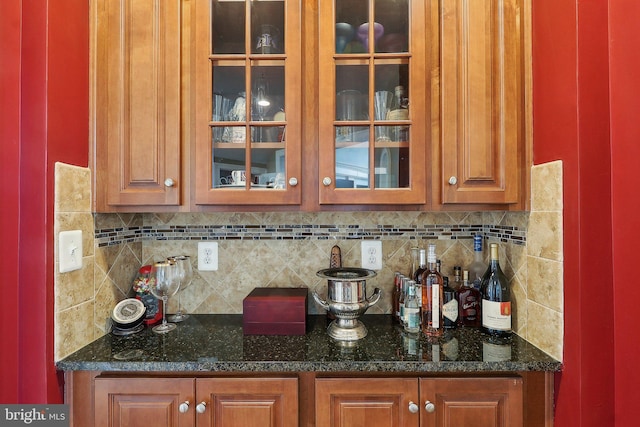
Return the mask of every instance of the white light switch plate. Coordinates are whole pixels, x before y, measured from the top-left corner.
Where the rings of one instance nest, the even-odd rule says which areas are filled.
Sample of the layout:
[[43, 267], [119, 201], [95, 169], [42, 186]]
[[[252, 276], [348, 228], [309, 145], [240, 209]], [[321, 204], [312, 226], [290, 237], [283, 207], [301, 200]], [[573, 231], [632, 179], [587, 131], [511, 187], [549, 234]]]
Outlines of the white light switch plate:
[[382, 241], [378, 240], [363, 240], [361, 243], [361, 264], [362, 268], [374, 270], [382, 270]]
[[82, 256], [83, 252], [82, 235], [82, 230], [73, 230], [71, 231], [63, 231], [59, 233], [59, 243], [58, 247], [59, 263], [59, 272], [62, 273], [73, 271], [82, 268]]

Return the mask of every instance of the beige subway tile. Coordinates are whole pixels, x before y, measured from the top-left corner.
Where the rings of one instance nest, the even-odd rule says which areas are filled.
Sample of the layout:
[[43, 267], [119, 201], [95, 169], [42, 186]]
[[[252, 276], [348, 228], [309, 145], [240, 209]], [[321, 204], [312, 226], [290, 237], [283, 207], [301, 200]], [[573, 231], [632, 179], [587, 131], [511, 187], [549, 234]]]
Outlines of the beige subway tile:
[[531, 167], [531, 211], [561, 211], [563, 207], [563, 184], [562, 161], [555, 161]]
[[56, 313], [55, 318], [55, 342], [54, 346], [55, 360], [59, 360], [78, 350], [93, 341], [94, 337], [93, 324], [93, 308], [94, 302], [92, 300]]
[[91, 198], [91, 173], [90, 169], [57, 162], [55, 165], [55, 180], [54, 201], [55, 211], [60, 212], [91, 212], [92, 201]]
[[527, 281], [527, 295], [530, 300], [559, 312], [563, 312], [563, 264], [560, 262], [529, 256], [527, 259], [528, 272]]
[[65, 310], [73, 306], [92, 300], [94, 296], [94, 257], [85, 257], [82, 259], [83, 265], [81, 269], [63, 273], [59, 273], [59, 263], [56, 261], [55, 286], [55, 310], [58, 312]]
[[553, 357], [558, 360], [562, 360], [564, 326], [563, 325], [563, 314], [543, 306], [532, 301], [528, 302], [527, 338], [530, 342]]
[[563, 218], [561, 212], [531, 212], [528, 229], [527, 246], [527, 255], [559, 261], [563, 261]]

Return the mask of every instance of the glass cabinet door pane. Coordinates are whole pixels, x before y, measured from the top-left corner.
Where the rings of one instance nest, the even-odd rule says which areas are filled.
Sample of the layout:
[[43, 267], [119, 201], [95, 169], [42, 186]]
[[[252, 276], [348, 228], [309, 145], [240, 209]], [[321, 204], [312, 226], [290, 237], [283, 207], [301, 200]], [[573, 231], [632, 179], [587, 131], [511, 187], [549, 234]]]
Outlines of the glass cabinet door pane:
[[235, 2], [212, 0], [212, 17], [211, 21], [212, 27], [212, 52], [215, 54], [245, 54], [245, 9], [246, 11], [245, 2]]
[[363, 53], [367, 51], [363, 43], [366, 32], [361, 26], [368, 26], [369, 16], [369, 0], [341, 0], [335, 2], [335, 52], [338, 54], [344, 54]]
[[251, 1], [251, 24], [252, 46], [252, 53], [261, 54], [280, 54], [284, 53], [285, 39], [284, 10], [285, 2], [282, 0], [268, 1]]
[[256, 66], [251, 68], [251, 81], [252, 79], [251, 94], [252, 99], [251, 106], [251, 120], [260, 122], [267, 121], [273, 121], [278, 118], [277, 113], [286, 111], [284, 103], [285, 97], [285, 75], [283, 66]]
[[[246, 106], [245, 73], [245, 68], [238, 66], [221, 66], [213, 64], [213, 89], [212, 102], [213, 122], [212, 126], [213, 142], [244, 143], [246, 140], [246, 130], [244, 124], [246, 120]], [[222, 122], [238, 122], [238, 126], [230, 126]]]
[[339, 121], [368, 120], [369, 97], [368, 95], [369, 87], [369, 75], [368, 66], [364, 65], [338, 65], [336, 68], [336, 113], [335, 118]]
[[[335, 172], [336, 188], [369, 188], [369, 145], [366, 139], [360, 144], [341, 144], [336, 141], [336, 165]], [[353, 132], [363, 136], [369, 136], [369, 131], [367, 127], [358, 126], [353, 128]]]
[[408, 51], [409, 32], [409, 0], [376, 0], [374, 7], [375, 23], [379, 24], [375, 29], [375, 35], [378, 37], [375, 45], [375, 52], [386, 53], [399, 53]]
[[229, 148], [216, 152], [214, 149], [213, 164], [213, 176], [212, 178], [213, 188], [233, 188], [244, 187], [246, 184], [246, 169], [245, 152], [244, 148]]
[[251, 179], [251, 189], [284, 189], [286, 180], [285, 157], [285, 149], [276, 148], [261, 148], [252, 148], [251, 155], [252, 170]]

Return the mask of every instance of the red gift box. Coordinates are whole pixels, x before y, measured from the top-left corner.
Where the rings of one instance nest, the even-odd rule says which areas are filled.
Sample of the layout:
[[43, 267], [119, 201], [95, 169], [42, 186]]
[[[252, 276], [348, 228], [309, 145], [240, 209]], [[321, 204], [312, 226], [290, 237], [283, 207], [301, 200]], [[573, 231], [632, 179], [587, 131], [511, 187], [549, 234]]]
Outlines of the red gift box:
[[249, 335], [304, 335], [306, 331], [308, 288], [256, 288], [243, 299], [243, 333]]

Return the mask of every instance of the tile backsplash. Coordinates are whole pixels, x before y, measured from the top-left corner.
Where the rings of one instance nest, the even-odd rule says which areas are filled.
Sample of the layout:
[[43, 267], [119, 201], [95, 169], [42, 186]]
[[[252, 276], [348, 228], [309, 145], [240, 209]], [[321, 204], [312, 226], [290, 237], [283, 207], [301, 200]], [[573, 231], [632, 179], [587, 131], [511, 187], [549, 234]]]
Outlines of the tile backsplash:
[[[544, 248], [553, 257], [553, 247], [563, 248], [561, 243], [540, 243], [531, 232], [531, 218], [537, 219], [538, 211], [526, 212], [359, 212], [275, 213], [94, 214], [95, 235], [93, 269], [92, 298], [85, 298], [94, 311], [90, 327], [84, 326], [80, 329], [87, 337], [65, 343], [56, 341], [56, 357], [63, 357], [105, 333], [105, 320], [116, 303], [130, 294], [132, 281], [141, 265], [179, 254], [190, 255], [194, 265], [194, 278], [191, 285], [180, 291], [179, 298], [184, 309], [191, 313], [242, 313], [242, 299], [257, 286], [307, 287], [325, 297], [326, 281], [316, 276], [316, 271], [328, 267], [331, 247], [337, 245], [341, 247], [343, 266], [360, 266], [360, 241], [364, 239], [381, 239], [383, 248], [383, 267], [375, 278], [367, 280], [368, 294], [376, 287], [383, 290], [383, 298], [368, 313], [390, 313], [392, 280], [395, 271], [409, 273], [411, 246], [425, 247], [431, 241], [436, 243], [444, 274], [452, 276], [453, 265], [465, 266], [473, 260], [473, 235], [480, 232], [485, 238], [485, 244], [495, 241], [501, 242], [501, 265], [511, 284], [515, 300], [514, 327], [518, 334], [529, 339], [529, 331], [555, 335], [533, 342], [556, 358], [561, 359], [562, 340], [561, 329], [531, 328], [531, 318], [544, 323], [549, 312], [562, 319], [562, 304], [558, 305], [557, 296], [545, 298], [548, 293], [543, 287], [528, 285], [528, 269], [536, 269], [536, 280], [547, 280], [539, 263], [548, 261], [537, 254]], [[218, 241], [219, 249], [219, 269], [215, 271], [197, 271], [197, 241]], [[88, 322], [85, 318], [62, 315], [73, 307], [60, 308], [56, 330], [73, 330], [75, 322]], [[542, 180], [559, 172], [552, 164], [550, 172], [541, 167], [538, 174]], [[310, 297], [309, 313], [323, 313], [322, 309]], [[535, 207], [554, 199], [558, 195], [546, 194]], [[540, 232], [545, 239], [558, 239], [557, 229], [552, 234]], [[175, 311], [178, 295], [170, 300], [169, 311]], [[559, 289], [562, 295], [561, 261]], [[554, 283], [554, 296], [559, 287]], [[544, 206], [538, 210], [547, 213]]]

